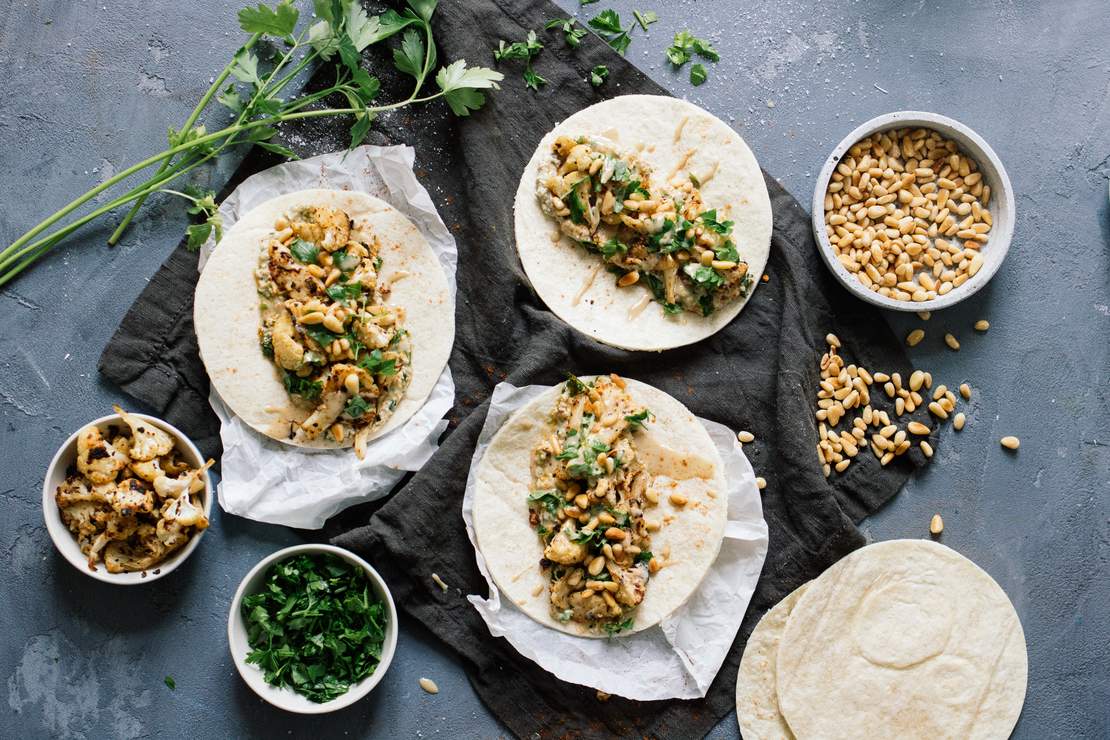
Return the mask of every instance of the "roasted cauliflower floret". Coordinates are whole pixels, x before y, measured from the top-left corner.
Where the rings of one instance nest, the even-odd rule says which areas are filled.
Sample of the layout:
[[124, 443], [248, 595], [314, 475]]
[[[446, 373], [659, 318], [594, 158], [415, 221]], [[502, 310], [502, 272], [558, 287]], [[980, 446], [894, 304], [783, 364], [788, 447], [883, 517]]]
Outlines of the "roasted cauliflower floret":
[[81, 536], [95, 536], [99, 528], [98, 522], [94, 518], [96, 514], [102, 511], [97, 503], [90, 501], [84, 501], [71, 504], [61, 509], [61, 517], [63, 522], [71, 532]]
[[131, 516], [137, 513], [150, 513], [154, 508], [154, 500], [152, 492], [145, 482], [134, 478], [128, 478], [118, 483], [111, 499], [112, 508], [123, 516]]
[[337, 420], [343, 412], [350, 396], [343, 382], [347, 373], [352, 370], [353, 366], [337, 364], [331, 367], [323, 388], [318, 404], [312, 414], [301, 423], [295, 437], [299, 440], [311, 440], [317, 437]]
[[565, 565], [577, 564], [583, 561], [587, 554], [587, 548], [584, 543], [580, 544], [571, 541], [570, 536], [576, 531], [574, 525], [568, 521], [552, 538], [544, 550], [544, 557], [552, 562]]
[[169, 522], [175, 522], [182, 527], [195, 527], [199, 530], [206, 529], [209, 523], [202, 509], [193, 502], [190, 495], [186, 493], [170, 501], [163, 505], [161, 512], [163, 519]]
[[325, 295], [324, 283], [305, 268], [307, 267], [296, 260], [287, 246], [275, 239], [268, 243], [269, 264], [269, 274], [272, 281], [291, 299], [305, 302]]
[[183, 494], [198, 493], [204, 490], [206, 485], [205, 471], [214, 464], [214, 460], [210, 459], [200, 468], [188, 471], [175, 477], [163, 475], [154, 480], [154, 489], [158, 496], [163, 499], [177, 498]]
[[121, 470], [125, 468], [129, 461], [128, 457], [109, 444], [103, 437], [99, 429], [94, 426], [88, 426], [79, 433], [77, 441], [77, 470], [94, 484], [112, 483]]
[[132, 473], [139, 478], [148, 483], [153, 483], [157, 478], [167, 474], [162, 465], [161, 458], [157, 458], [147, 461], [132, 461], [129, 467]]
[[302, 219], [293, 221], [291, 225], [294, 234], [303, 240], [311, 242], [329, 251], [333, 251], [348, 244], [350, 234], [350, 220], [344, 212], [338, 209], [319, 206], [307, 208], [300, 214]]
[[126, 412], [118, 405], [112, 407], [116, 412], [130, 428], [132, 432], [132, 438], [129, 455], [132, 460], [147, 461], [170, 453], [174, 447], [174, 442], [169, 434], [143, 418]]
[[641, 563], [628, 567], [620, 567], [614, 564], [608, 565], [608, 571], [612, 580], [618, 584], [618, 589], [614, 596], [619, 603], [629, 607], [636, 606], [643, 600], [649, 575], [649, 571], [645, 563]]
[[296, 370], [303, 365], [305, 348], [296, 338], [292, 318], [287, 310], [282, 310], [275, 320], [271, 329], [272, 344], [274, 352], [274, 359], [280, 367], [289, 370]]

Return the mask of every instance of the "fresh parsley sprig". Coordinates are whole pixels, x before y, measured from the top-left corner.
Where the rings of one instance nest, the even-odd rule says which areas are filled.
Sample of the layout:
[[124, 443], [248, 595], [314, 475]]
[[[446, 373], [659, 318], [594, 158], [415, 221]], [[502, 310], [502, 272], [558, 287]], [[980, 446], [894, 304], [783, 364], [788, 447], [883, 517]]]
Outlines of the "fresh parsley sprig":
[[[665, 52], [668, 59], [675, 68], [680, 68], [692, 59], [696, 55], [715, 63], [720, 59], [719, 54], [709, 41], [694, 36], [686, 29], [675, 34], [672, 45]], [[704, 64], [696, 63], [691, 66], [690, 73], [690, 82], [697, 87], [707, 80], [708, 74]]]
[[[81, 227], [126, 205], [130, 208], [109, 239], [110, 245], [117, 242], [147, 197], [187, 174], [238, 147], [257, 145], [287, 159], [294, 153], [273, 140], [281, 123], [302, 119], [351, 116], [350, 147], [358, 146], [368, 134], [374, 117], [381, 112], [443, 98], [456, 115], [464, 116], [484, 105], [484, 90], [496, 89], [503, 75], [486, 67], [468, 68], [462, 59], [443, 66], [435, 74], [436, 92], [424, 91], [438, 62], [431, 26], [437, 0], [409, 0], [402, 13], [392, 10], [370, 17], [357, 0], [313, 0], [316, 22], [300, 25], [301, 13], [293, 0], [282, 0], [274, 5], [258, 4], [243, 8], [238, 15], [240, 28], [250, 36], [216, 77], [181, 127], [168, 129], [167, 149], [125, 168], [40, 222], [0, 251], [0, 285], [6, 284]], [[415, 81], [408, 97], [389, 103], [377, 103], [380, 82], [360, 65], [363, 50], [400, 34], [401, 40], [393, 55], [394, 66]], [[330, 63], [336, 72], [333, 83], [321, 89], [287, 97], [287, 89], [306, 69]], [[214, 100], [232, 113], [231, 124], [210, 133], [199, 121]], [[89, 205], [99, 194], [118, 189], [137, 174], [154, 169], [146, 180], [97, 204]], [[272, 59], [263, 60], [254, 49], [266, 40], [276, 52]], [[196, 223], [188, 238], [195, 245], [205, 226]], [[89, 210], [62, 226], [55, 226], [83, 207]], [[202, 208], [211, 234], [217, 225], [209, 219], [215, 212]]]
[[544, 47], [543, 43], [539, 41], [535, 30], [530, 30], [525, 41], [521, 41], [510, 43], [500, 40], [498, 48], [493, 52], [495, 61], [500, 62], [506, 60], [525, 60], [525, 67], [522, 74], [526, 87], [536, 91], [541, 86], [547, 84], [547, 80], [534, 71], [532, 64], [533, 58], [540, 53]]
[[580, 45], [581, 41], [589, 32], [585, 29], [578, 26], [573, 18], [560, 19], [556, 18], [549, 21], [543, 26], [545, 30], [557, 29], [563, 31], [565, 42], [571, 47], [576, 48]]

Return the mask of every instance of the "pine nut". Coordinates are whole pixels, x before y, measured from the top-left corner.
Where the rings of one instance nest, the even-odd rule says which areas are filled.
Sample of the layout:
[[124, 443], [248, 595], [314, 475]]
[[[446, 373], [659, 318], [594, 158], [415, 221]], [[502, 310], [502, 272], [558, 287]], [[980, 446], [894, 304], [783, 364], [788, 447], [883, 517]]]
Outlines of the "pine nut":
[[763, 490], [766, 488], [767, 484], [766, 480], [762, 477], [756, 477], [756, 485], [759, 490]]
[[956, 337], [950, 333], [945, 333], [945, 341], [948, 346], [953, 350], [958, 351], [960, 348], [960, 344]]
[[909, 379], [909, 386], [912, 391], [918, 391], [921, 387], [924, 381], [924, 373], [919, 370], [915, 370], [911, 375]]
[[990, 322], [984, 319], [982, 319], [975, 322], [974, 327], [975, 331], [986, 332], [990, 327]]
[[745, 443], [750, 443], [754, 441], [755, 437], [751, 432], [745, 431], [740, 431], [737, 436], [740, 442]]
[[907, 424], [907, 430], [913, 434], [920, 435], [929, 435], [931, 430], [928, 426], [916, 421], [912, 421]]
[[1017, 450], [1020, 445], [1020, 441], [1018, 437], [1014, 436], [1006, 436], [1000, 439], [1000, 444], [1004, 447], [1010, 450]]
[[940, 404], [934, 401], [928, 404], [928, 410], [934, 415], [942, 419], [948, 419], [948, 413], [940, 405]]
[[953, 420], [953, 426], [956, 431], [959, 431], [963, 429], [965, 425], [966, 418], [964, 413], [961, 412], [956, 414]]
[[421, 688], [426, 692], [430, 694], [438, 694], [439, 690], [438, 686], [434, 680], [425, 677], [421, 677], [418, 682]]
[[344, 384], [345, 388], [350, 395], [356, 395], [359, 391], [360, 383], [358, 374], [354, 372], [350, 372], [344, 378]]
[[592, 576], [598, 576], [605, 566], [605, 557], [599, 555], [590, 562], [587, 568], [588, 573]]
[[830, 333], [826, 335], [826, 343], [830, 346], [836, 348], [841, 348], [841, 343], [838, 337], [834, 333]]
[[912, 348], [922, 341], [925, 335], [924, 329], [914, 329], [906, 336], [906, 344]]
[[926, 458], [931, 458], [933, 455], [933, 448], [927, 441], [923, 440], [919, 442], [919, 446]]
[[623, 275], [618, 279], [617, 284], [620, 287], [627, 287], [639, 282], [640, 275], [638, 271], [634, 270]]
[[[683, 495], [677, 492], [673, 492], [668, 496], [669, 500], [674, 506], [681, 507], [685, 506], [688, 502], [688, 499]], [[623, 532], [621, 536], [623, 539]]]
[[946, 394], [947, 388], [944, 384], [940, 384], [942, 385], [937, 386], [932, 395], [933, 400], [938, 400]]
[[928, 321], [931, 317], [931, 312], [927, 311], [917, 312], [919, 318], [924, 321]]
[[930, 533], [934, 535], [940, 535], [944, 528], [943, 519], [939, 513], [933, 516], [930, 523], [929, 528]]
[[312, 312], [298, 318], [299, 323], [306, 325], [316, 325], [322, 323], [325, 317], [323, 313], [319, 312]]

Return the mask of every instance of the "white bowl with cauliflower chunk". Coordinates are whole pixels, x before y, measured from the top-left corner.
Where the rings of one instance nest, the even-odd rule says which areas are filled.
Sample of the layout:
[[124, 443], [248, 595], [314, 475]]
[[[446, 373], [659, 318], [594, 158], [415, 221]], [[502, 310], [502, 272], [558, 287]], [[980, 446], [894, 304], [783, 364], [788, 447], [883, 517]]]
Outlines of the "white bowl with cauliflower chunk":
[[205, 461], [199, 450], [182, 432], [166, 422], [145, 414], [129, 413], [116, 406], [116, 413], [85, 424], [64, 442], [51, 462], [43, 483], [43, 511], [47, 529], [59, 553], [78, 570], [98, 580], [123, 585], [147, 583], [169, 574], [195, 550], [209, 523], [214, 489], [208, 471], [213, 461]]

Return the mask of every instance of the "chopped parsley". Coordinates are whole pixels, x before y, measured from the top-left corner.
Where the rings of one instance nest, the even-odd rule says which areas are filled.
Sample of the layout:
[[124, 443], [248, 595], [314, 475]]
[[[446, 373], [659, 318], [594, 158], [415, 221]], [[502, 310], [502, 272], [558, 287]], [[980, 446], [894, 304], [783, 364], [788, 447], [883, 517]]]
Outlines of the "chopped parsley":
[[525, 41], [520, 41], [507, 44], [504, 40], [500, 40], [498, 48], [494, 50], [494, 59], [498, 62], [506, 60], [525, 60], [525, 68], [522, 74], [526, 87], [536, 90], [541, 86], [547, 84], [547, 80], [534, 71], [532, 64], [533, 58], [540, 53], [544, 47], [543, 43], [539, 41], [535, 30], [530, 30]]
[[603, 65], [596, 65], [590, 72], [589, 80], [592, 86], [597, 87], [601, 86], [609, 76], [609, 70], [607, 66]]
[[168, 675], [164, 677], [164, 683], [168, 688], [172, 690], [176, 690], [176, 684], [175, 680], [172, 676]]
[[637, 413], [632, 415], [626, 415], [625, 419], [629, 424], [629, 429], [633, 431], [646, 428], [646, 424], [650, 419], [651, 413], [649, 409], [644, 409]]
[[659, 19], [657, 14], [653, 11], [644, 11], [634, 10], [633, 14], [643, 31], [648, 31], [648, 25], [657, 22]]
[[583, 223], [585, 219], [585, 207], [582, 202], [577, 191], [577, 185], [569, 191], [565, 201], [567, 206], [570, 211], [570, 216], [572, 221], [577, 224]]
[[274, 355], [273, 341], [271, 331], [263, 331], [260, 337], [260, 347], [262, 352], [265, 357], [272, 358]]
[[634, 559], [634, 563], [647, 563], [651, 561], [653, 557], [652, 551], [642, 551], [636, 555]]
[[564, 19], [553, 19], [547, 22], [543, 27], [547, 30], [558, 29], [563, 32], [566, 43], [570, 46], [576, 48], [580, 45], [581, 41], [587, 34], [587, 30], [577, 26], [575, 20], [571, 18]]
[[290, 251], [296, 260], [304, 264], [316, 264], [319, 253], [318, 246], [298, 238], [292, 241], [290, 245]]
[[381, 658], [387, 619], [384, 605], [375, 594], [363, 570], [332, 554], [301, 554], [272, 565], [267, 571], [261, 589], [243, 599], [241, 610], [251, 649], [245, 660], [260, 667], [267, 683], [279, 687], [288, 687], [314, 702], [323, 703], [345, 694], [351, 686], [374, 673]]
[[381, 349], [376, 349], [364, 355], [358, 360], [357, 365], [373, 375], [390, 376], [396, 375], [397, 370], [395, 359], [384, 360]]
[[366, 401], [361, 395], [355, 395], [349, 399], [344, 409], [344, 413], [352, 418], [357, 419], [365, 415], [371, 408], [371, 404]]
[[699, 63], [696, 63], [691, 66], [689, 79], [692, 85], [699, 86], [707, 80], [707, 71], [703, 64]]
[[712, 62], [716, 62], [720, 59], [719, 54], [708, 41], [695, 37], [686, 29], [675, 34], [672, 45], [666, 51], [667, 59], [676, 67], [680, 67], [690, 60], [695, 54]]
[[336, 283], [326, 288], [326, 293], [333, 301], [346, 303], [348, 304], [359, 299], [362, 295], [362, 285], [359, 283]]
[[697, 284], [711, 291], [716, 289], [725, 284], [725, 278], [715, 269], [709, 266], [691, 263], [687, 263], [683, 268], [684, 273], [692, 279]]
[[634, 617], [630, 617], [621, 623], [608, 622], [602, 625], [603, 629], [609, 637], [612, 637], [619, 633], [632, 627], [634, 623]]
[[[590, 551], [600, 549], [605, 540], [603, 528], [600, 527], [594, 530], [586, 529], [580, 529], [570, 536], [570, 540], [576, 544], [584, 544]], [[600, 580], [595, 577], [591, 576], [592, 580]]]
[[634, 28], [634, 24], [630, 24], [627, 28], [622, 27], [620, 16], [617, 12], [611, 9], [602, 11], [599, 15], [589, 20], [588, 25], [596, 31], [615, 50], [623, 56], [631, 42], [630, 31]]
[[589, 390], [590, 386], [581, 380], [575, 375], [567, 371], [566, 389], [571, 397], [590, 391]]
[[535, 491], [528, 495], [527, 500], [530, 503], [539, 503], [552, 517], [557, 517], [559, 512], [563, 507], [564, 503], [563, 499], [553, 490], [542, 490], [540, 491]]
[[285, 370], [283, 380], [283, 384], [287, 392], [291, 395], [297, 395], [307, 400], [315, 400], [321, 395], [323, 387], [322, 383], [298, 376], [294, 373]]
[[628, 246], [620, 241], [615, 237], [614, 237], [598, 247], [599, 251], [607, 258], [613, 257], [619, 253], [626, 253], [628, 250]]
[[725, 242], [720, 246], [715, 249], [716, 257], [720, 260], [739, 262], [739, 255], [733, 242], [730, 240]]

